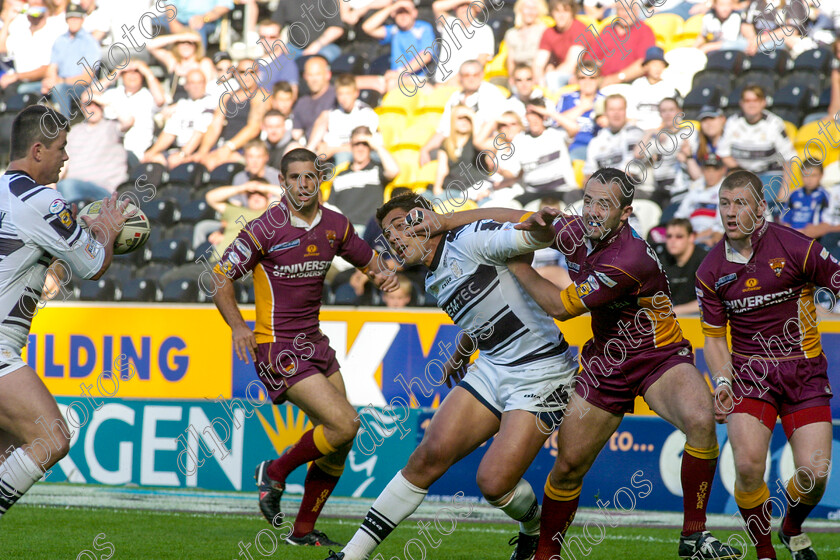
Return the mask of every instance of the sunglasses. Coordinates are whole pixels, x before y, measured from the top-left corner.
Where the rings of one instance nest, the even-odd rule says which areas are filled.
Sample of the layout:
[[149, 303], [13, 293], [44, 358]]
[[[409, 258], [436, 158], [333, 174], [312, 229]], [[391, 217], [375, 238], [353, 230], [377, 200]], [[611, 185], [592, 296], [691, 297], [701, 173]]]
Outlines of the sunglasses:
[[511, 122], [501, 122], [497, 125], [500, 127], [504, 127], [517, 126], [518, 124], [519, 123]]

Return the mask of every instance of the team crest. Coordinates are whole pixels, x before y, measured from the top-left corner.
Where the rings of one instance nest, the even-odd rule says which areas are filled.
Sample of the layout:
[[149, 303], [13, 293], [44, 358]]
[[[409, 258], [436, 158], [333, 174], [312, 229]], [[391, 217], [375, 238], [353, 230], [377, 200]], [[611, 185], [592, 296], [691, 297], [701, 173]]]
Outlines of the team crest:
[[452, 273], [456, 278], [460, 278], [463, 274], [463, 272], [456, 261], [453, 260], [450, 264], [450, 269]]
[[775, 258], [769, 260], [769, 264], [771, 268], [774, 272], [777, 277], [781, 277], [780, 276], [786, 263], [785, 258]]
[[326, 237], [328, 241], [331, 248], [333, 247], [337, 236], [336, 232], [332, 230], [326, 230]]

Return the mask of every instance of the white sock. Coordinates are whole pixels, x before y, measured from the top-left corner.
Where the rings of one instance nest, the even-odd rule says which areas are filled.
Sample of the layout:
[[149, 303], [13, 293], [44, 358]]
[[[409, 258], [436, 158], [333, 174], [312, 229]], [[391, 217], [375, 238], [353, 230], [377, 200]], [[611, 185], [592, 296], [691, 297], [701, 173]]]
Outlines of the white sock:
[[540, 524], [540, 513], [541, 511], [531, 485], [526, 480], [521, 479], [513, 490], [503, 497], [495, 501], [489, 501], [490, 504], [500, 509], [510, 517], [520, 522], [520, 531], [525, 534], [533, 536], [539, 534]]
[[0, 517], [15, 504], [21, 496], [33, 486], [43, 475], [41, 469], [34, 463], [23, 449], [17, 447], [0, 466]]
[[408, 481], [398, 472], [378, 497], [367, 514], [360, 528], [342, 551], [345, 555], [345, 560], [365, 560], [368, 556], [390, 533], [396, 526], [413, 513], [422, 502], [429, 490], [416, 487]]

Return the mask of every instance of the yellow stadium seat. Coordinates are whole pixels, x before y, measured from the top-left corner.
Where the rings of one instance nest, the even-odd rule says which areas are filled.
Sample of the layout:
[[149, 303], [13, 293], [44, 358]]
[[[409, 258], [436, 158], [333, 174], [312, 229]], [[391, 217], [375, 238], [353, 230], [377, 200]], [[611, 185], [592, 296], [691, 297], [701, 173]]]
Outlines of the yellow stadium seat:
[[572, 163], [575, 175], [575, 179], [579, 187], [582, 187], [584, 183], [584, 174], [583, 170], [584, 164], [584, 160], [573, 160]]
[[384, 95], [378, 108], [387, 112], [397, 112], [408, 116], [415, 112], [418, 101], [416, 95], [412, 96], [408, 96], [403, 93], [401, 89], [395, 88]]
[[393, 147], [394, 150], [405, 150], [407, 149], [419, 151], [422, 147], [429, 139], [435, 131], [434, 127], [429, 127], [422, 124], [414, 124], [411, 126], [407, 127], [401, 131]]
[[[555, 26], [556, 24], [555, 20], [549, 15], [545, 15], [547, 16], [540, 16], [540, 20], [546, 27], [550, 28]], [[579, 15], [578, 18], [580, 17]]]
[[416, 178], [418, 173], [419, 163], [419, 151], [411, 149], [401, 149], [391, 151], [400, 168], [400, 172], [391, 183], [393, 186], [410, 186], [417, 182]]
[[406, 129], [408, 121], [408, 117], [400, 112], [393, 112], [389, 110], [383, 112], [377, 107], [377, 112], [379, 115], [379, 130], [383, 139], [385, 146], [389, 148], [394, 145], [399, 138], [402, 131]]
[[495, 77], [508, 77], [507, 66], [507, 50], [505, 42], [503, 40], [499, 46], [498, 54], [485, 64], [485, 81]]
[[583, 24], [587, 28], [592, 25], [598, 28], [598, 21], [593, 18], [588, 16], [584, 14], [578, 14], [574, 17]]
[[511, 93], [509, 89], [503, 86], [496, 84], [495, 84], [498, 89], [506, 96], [504, 97], [510, 97]]
[[424, 87], [420, 95], [419, 106], [420, 113], [431, 109], [434, 110], [443, 111], [449, 99], [459, 88], [457, 87], [439, 87], [432, 89]]
[[[838, 127], [830, 121], [823, 120], [821, 121], [815, 121], [804, 125], [797, 131], [796, 136], [792, 139], [797, 152], [804, 154], [805, 148], [809, 141], [814, 139], [818, 142], [812, 142], [809, 150], [811, 157], [821, 158], [824, 157], [823, 165], [824, 167], [840, 159], [840, 149], [833, 148], [829, 142], [821, 139], [820, 128], [821, 123], [827, 123], [828, 131], [832, 137], [837, 137]], [[825, 148], [820, 150], [820, 143]], [[803, 155], [803, 162], [806, 157]]]
[[406, 125], [411, 127], [420, 126], [432, 131], [436, 130], [441, 121], [442, 112], [435, 110], [428, 110], [414, 116]]
[[680, 34], [679, 40], [681, 41], [690, 39], [693, 42], [701, 32], [704, 14], [697, 14], [684, 21]]
[[437, 160], [433, 160], [433, 161], [419, 168], [417, 178], [417, 187], [426, 187], [435, 183], [439, 165]]
[[658, 45], [663, 47], [675, 42], [680, 39], [680, 35], [684, 22], [682, 18], [675, 14], [665, 13], [655, 14], [650, 18], [645, 21], [653, 31]]
[[786, 132], [791, 141], [797, 137], [797, 128], [794, 124], [784, 120], [785, 128]]

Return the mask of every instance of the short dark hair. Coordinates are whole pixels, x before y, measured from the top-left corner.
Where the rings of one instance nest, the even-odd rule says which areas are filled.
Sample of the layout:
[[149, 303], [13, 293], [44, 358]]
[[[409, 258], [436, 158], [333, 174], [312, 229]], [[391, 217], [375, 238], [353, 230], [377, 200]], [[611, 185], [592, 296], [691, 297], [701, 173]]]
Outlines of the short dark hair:
[[256, 148], [266, 153], [270, 153], [269, 152], [268, 148], [265, 142], [257, 138], [256, 138], [247, 142], [243, 147], [243, 151], [247, 151], [247, 150]]
[[281, 173], [285, 179], [288, 169], [290, 164], [296, 162], [310, 162], [314, 165], [319, 156], [308, 149], [302, 148], [295, 148], [286, 153], [281, 159], [280, 168]]
[[280, 81], [275, 84], [272, 90], [272, 96], [276, 94], [281, 91], [287, 93], [295, 93], [290, 82], [284, 81]]
[[351, 132], [351, 138], [360, 134], [362, 134], [371, 135], [372, 133], [369, 127], [364, 125], [362, 125], [354, 128]]
[[336, 77], [334, 87], [352, 87], [358, 89], [355, 75], [347, 73], [343, 73]]
[[404, 210], [407, 212], [415, 208], [421, 208], [432, 211], [434, 210], [431, 204], [425, 197], [412, 193], [394, 197], [377, 209], [376, 214], [377, 223], [382, 227], [382, 222], [387, 215], [394, 210], [399, 209]]
[[671, 227], [683, 227], [686, 231], [689, 236], [693, 234], [694, 232], [693, 228], [690, 221], [685, 218], [673, 218], [666, 223], [666, 228]]
[[279, 117], [285, 119], [285, 115], [278, 110], [274, 109], [269, 109], [263, 116], [263, 120], [264, 120], [269, 117]]
[[807, 168], [812, 169], [818, 169], [821, 173], [824, 169], [823, 164], [820, 160], [812, 159], [807, 159], [801, 163], [801, 168], [803, 169]]
[[406, 187], [394, 187], [391, 192], [391, 196], [390, 196], [389, 200], [397, 197], [402, 196], [413, 194], [412, 188]]
[[616, 183], [618, 183], [620, 193], [618, 203], [622, 209], [632, 204], [635, 193], [635, 187], [625, 172], [619, 169], [607, 167], [598, 169], [592, 174], [587, 183], [593, 179], [604, 184], [612, 186]]
[[[51, 108], [43, 105], [35, 104], [25, 108], [14, 118], [11, 131], [10, 156], [11, 161], [25, 158], [32, 144], [40, 143], [49, 148], [58, 137], [58, 131], [62, 129], [67, 130], [70, 123], [65, 117]], [[49, 136], [42, 123], [46, 117], [50, 119], [59, 127], [56, 131], [54, 136]]]
[[760, 203], [763, 199], [763, 185], [760, 178], [755, 174], [749, 171], [743, 170], [738, 170], [726, 176], [721, 184], [720, 190], [732, 190], [740, 188], [747, 187], [751, 190], [755, 198], [756, 203]]

